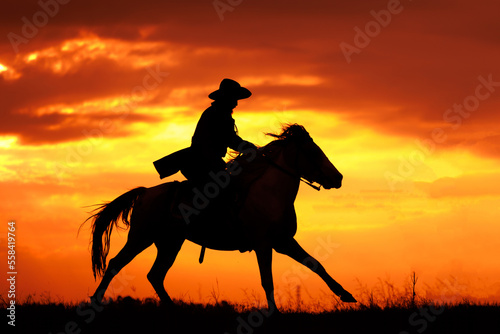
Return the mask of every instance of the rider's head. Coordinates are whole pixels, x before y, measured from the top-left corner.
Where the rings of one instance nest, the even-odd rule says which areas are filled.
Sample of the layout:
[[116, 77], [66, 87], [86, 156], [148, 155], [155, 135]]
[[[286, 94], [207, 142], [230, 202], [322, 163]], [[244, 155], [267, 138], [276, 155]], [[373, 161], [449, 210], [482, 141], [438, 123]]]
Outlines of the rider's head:
[[242, 87], [239, 83], [233, 80], [229, 79], [223, 79], [220, 84], [219, 89], [209, 94], [209, 98], [213, 99], [218, 103], [232, 108], [236, 107], [239, 103], [237, 101], [241, 99], [245, 99], [251, 96], [251, 92], [246, 88]]
[[225, 108], [229, 108], [231, 109], [235, 108], [238, 104], [238, 100], [234, 99], [226, 99], [220, 98], [222, 99], [216, 99], [214, 102], [216, 105], [221, 106]]

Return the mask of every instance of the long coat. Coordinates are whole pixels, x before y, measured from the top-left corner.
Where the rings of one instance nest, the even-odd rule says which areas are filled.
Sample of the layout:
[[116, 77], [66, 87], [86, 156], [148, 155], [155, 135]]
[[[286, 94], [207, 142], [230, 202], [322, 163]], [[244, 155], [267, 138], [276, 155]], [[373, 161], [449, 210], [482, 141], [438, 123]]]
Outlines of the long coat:
[[203, 180], [210, 171], [217, 171], [225, 168], [225, 164], [222, 159], [225, 155], [228, 147], [235, 150], [239, 150], [250, 144], [239, 137], [236, 131], [235, 122], [231, 115], [232, 109], [213, 102], [211, 106], [204, 111], [198, 123], [193, 136], [191, 147], [176, 152], [154, 162], [155, 167], [160, 175], [160, 178], [164, 178], [173, 174], [180, 170], [186, 178], [196, 181]]

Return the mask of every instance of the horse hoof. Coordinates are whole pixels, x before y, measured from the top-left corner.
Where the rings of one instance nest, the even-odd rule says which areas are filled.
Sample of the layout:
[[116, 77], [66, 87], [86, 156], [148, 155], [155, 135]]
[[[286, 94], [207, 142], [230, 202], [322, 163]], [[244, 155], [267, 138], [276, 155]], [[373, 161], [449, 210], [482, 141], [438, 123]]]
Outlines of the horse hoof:
[[356, 303], [357, 301], [349, 292], [345, 291], [340, 297], [341, 301], [348, 303]]

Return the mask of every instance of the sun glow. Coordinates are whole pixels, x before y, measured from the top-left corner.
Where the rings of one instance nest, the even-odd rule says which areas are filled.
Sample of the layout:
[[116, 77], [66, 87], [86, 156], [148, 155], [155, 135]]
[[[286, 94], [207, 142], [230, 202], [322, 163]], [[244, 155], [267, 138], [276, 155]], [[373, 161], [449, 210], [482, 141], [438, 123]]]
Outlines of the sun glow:
[[4, 79], [10, 81], [19, 79], [21, 76], [21, 74], [15, 69], [11, 67], [9, 67], [0, 63], [0, 76], [3, 76]]
[[15, 145], [17, 141], [17, 137], [13, 136], [0, 136], [0, 148], [4, 148], [5, 149], [10, 148]]
[[[173, 65], [177, 63], [174, 52], [170, 51], [165, 54], [165, 43], [159, 42], [127, 42], [116, 39], [108, 38], [101, 38], [93, 34], [89, 34], [83, 37], [64, 41], [64, 42], [57, 46], [53, 46], [30, 53], [23, 57], [24, 62], [31, 65], [36, 64], [58, 74], [65, 74], [76, 70], [87, 62], [102, 59], [107, 59], [113, 61], [126, 61], [127, 66], [134, 68], [145, 68], [160, 63]], [[145, 52], [150, 52], [154, 55], [147, 57], [140, 56]], [[161, 56], [155, 57], [154, 53], [161, 50], [164, 52]]]
[[[264, 134], [279, 132], [283, 124], [300, 123], [344, 177], [342, 188], [317, 191], [301, 183], [295, 204], [298, 226], [296, 237], [306, 251], [324, 255], [323, 266], [347, 288], [356, 290], [358, 280], [369, 285], [387, 273], [403, 279], [412, 269], [428, 277], [418, 282], [423, 297], [427, 286], [451, 276], [470, 284], [472, 292], [490, 291], [492, 300], [500, 301], [500, 278], [498, 208], [500, 201], [499, 90], [497, 27], [498, 2], [482, 2], [482, 6], [448, 6], [445, 11], [437, 1], [405, 10], [399, 21], [378, 36], [370, 36], [370, 45], [346, 56], [341, 45], [359, 42], [353, 27], [365, 27], [371, 11], [384, 12], [373, 3], [326, 1], [307, 10], [291, 1], [283, 9], [256, 1], [224, 13], [223, 23], [205, 2], [155, 1], [142, 8], [127, 2], [111, 13], [112, 5], [84, 8], [76, 4], [61, 9], [61, 14], [44, 27], [38, 27], [44, 17], [27, 9], [2, 22], [4, 27], [24, 38], [30, 27], [18, 19], [24, 14], [39, 32], [26, 43], [17, 40], [19, 52], [12, 52], [12, 41], [4, 37], [0, 43], [0, 221], [19, 220], [23, 272], [19, 286], [24, 296], [45, 291], [69, 301], [84, 299], [96, 286], [89, 265], [89, 225], [76, 234], [81, 223], [90, 215], [88, 206], [109, 201], [138, 186], [152, 187], [165, 182], [184, 180], [182, 173], [160, 180], [152, 162], [189, 145], [202, 111], [213, 102], [207, 97], [225, 77], [234, 79], [252, 91], [251, 98], [239, 101], [233, 113], [240, 137], [262, 147], [274, 139]], [[232, 302], [248, 301], [253, 293], [263, 300], [255, 254], [207, 251], [206, 264], [197, 266], [200, 247], [187, 242], [164, 282], [172, 296], [207, 302], [216, 280], [224, 298]], [[157, 252], [153, 247], [124, 269], [126, 277], [134, 276], [120, 294], [143, 298], [155, 295], [146, 277]], [[275, 287], [287, 290], [286, 274], [297, 264], [282, 255], [275, 256]], [[312, 277], [298, 283], [315, 299], [328, 287], [304, 267], [296, 271], [300, 277]], [[126, 241], [128, 231], [114, 230], [109, 259], [119, 251]], [[447, 139], [434, 144], [433, 133], [441, 127]], [[334, 245], [331, 255], [319, 246]], [[454, 103], [463, 103], [463, 110], [455, 110]], [[475, 15], [491, 5], [490, 13]], [[4, 9], [4, 16], [15, 13]]]

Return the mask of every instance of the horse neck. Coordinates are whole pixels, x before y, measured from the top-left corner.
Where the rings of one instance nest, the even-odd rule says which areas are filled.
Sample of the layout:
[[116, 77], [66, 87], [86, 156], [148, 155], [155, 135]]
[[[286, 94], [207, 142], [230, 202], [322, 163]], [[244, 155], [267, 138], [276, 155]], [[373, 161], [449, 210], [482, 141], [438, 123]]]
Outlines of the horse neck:
[[277, 167], [271, 164], [264, 174], [261, 180], [266, 189], [278, 198], [288, 203], [294, 201], [298, 192], [300, 182], [300, 178], [291, 176], [297, 174], [296, 166], [291, 166], [286, 160], [284, 154], [284, 148], [278, 155], [274, 162], [279, 166], [290, 172], [291, 175]]

